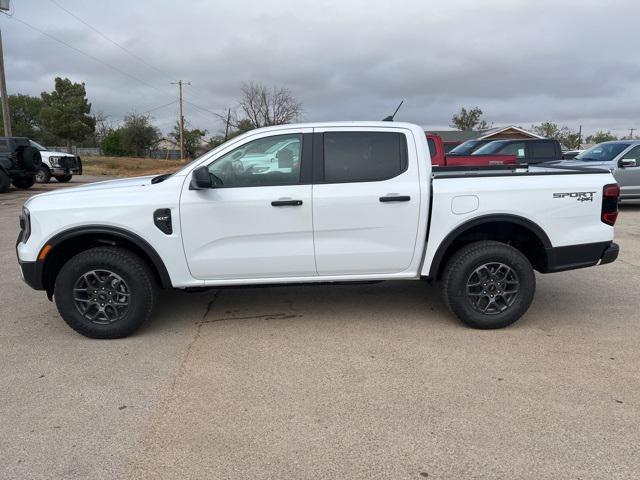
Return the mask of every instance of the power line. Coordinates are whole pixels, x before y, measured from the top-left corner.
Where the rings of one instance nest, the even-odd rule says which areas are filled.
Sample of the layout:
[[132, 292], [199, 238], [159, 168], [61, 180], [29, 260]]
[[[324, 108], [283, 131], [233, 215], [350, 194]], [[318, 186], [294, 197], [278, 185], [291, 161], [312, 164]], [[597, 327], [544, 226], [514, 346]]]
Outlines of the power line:
[[140, 113], [143, 114], [141, 115], [147, 114], [165, 107], [175, 104], [179, 100], [173, 100], [173, 101], [150, 109]]
[[173, 79], [172, 76], [165, 72], [152, 65], [139, 56], [129, 50], [93, 26], [64, 7], [54, 0], [50, 0], [51, 4], [52, 3], [83, 24], [95, 32], [103, 38], [119, 48], [130, 56], [143, 64], [148, 67], [165, 76], [169, 79]]
[[80, 54], [89, 58], [121, 74], [161, 93], [164, 95], [168, 95], [168, 93], [141, 79], [115, 66], [79, 49], [68, 43], [18, 18], [15, 15], [10, 18], [21, 23], [35, 31], [69, 48]]

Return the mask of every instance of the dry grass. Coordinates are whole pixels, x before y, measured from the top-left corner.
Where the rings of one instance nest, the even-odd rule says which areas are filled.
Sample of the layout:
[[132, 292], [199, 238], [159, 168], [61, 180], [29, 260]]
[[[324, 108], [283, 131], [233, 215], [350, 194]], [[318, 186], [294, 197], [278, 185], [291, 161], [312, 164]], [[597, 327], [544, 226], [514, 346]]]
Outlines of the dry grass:
[[87, 175], [98, 175], [127, 177], [169, 173], [173, 172], [184, 166], [186, 162], [182, 162], [178, 160], [168, 160], [145, 158], [127, 157], [86, 156], [82, 158], [83, 166], [83, 173]]

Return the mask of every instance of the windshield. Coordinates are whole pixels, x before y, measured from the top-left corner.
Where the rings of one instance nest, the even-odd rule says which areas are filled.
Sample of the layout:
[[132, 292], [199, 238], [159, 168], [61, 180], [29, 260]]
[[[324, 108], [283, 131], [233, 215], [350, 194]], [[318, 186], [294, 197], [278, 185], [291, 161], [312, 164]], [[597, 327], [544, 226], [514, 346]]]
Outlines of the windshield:
[[452, 154], [467, 155], [473, 152], [476, 147], [482, 142], [478, 140], [469, 140], [459, 145], [452, 149], [449, 153]]
[[41, 151], [43, 151], [47, 150], [46, 147], [43, 146], [32, 140], [29, 140], [30, 145]]
[[622, 142], [617, 142], [613, 143], [604, 143], [598, 144], [586, 150], [575, 157], [575, 160], [586, 161], [608, 162], [612, 160], [616, 157], [623, 151], [630, 146], [630, 143]]
[[472, 155], [493, 154], [500, 150], [508, 141], [494, 141], [484, 145], [473, 152]]

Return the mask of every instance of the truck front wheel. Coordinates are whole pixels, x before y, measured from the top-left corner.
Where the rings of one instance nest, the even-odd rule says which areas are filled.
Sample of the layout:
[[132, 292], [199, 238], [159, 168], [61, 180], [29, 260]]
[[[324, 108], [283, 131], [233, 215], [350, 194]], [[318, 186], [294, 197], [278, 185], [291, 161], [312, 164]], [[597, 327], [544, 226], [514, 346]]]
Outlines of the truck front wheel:
[[41, 165], [37, 173], [36, 174], [36, 181], [40, 183], [49, 183], [50, 180], [52, 175], [50, 170], [45, 164]]
[[518, 250], [508, 245], [493, 241], [478, 241], [465, 246], [454, 254], [445, 267], [442, 289], [445, 302], [452, 313], [468, 326], [481, 329], [492, 329], [505, 327], [517, 321], [528, 310], [533, 298], [536, 284], [534, 271], [528, 259]]
[[115, 247], [98, 247], [79, 253], [64, 264], [55, 281], [54, 292], [57, 308], [67, 324], [79, 333], [91, 338], [110, 339], [128, 336], [140, 327], [151, 315], [155, 301], [155, 285], [153, 275], [149, 268], [141, 258], [127, 250]]
[[65, 183], [69, 182], [72, 178], [72, 174], [65, 174], [67, 175], [63, 175], [55, 177], [58, 182], [61, 183]]

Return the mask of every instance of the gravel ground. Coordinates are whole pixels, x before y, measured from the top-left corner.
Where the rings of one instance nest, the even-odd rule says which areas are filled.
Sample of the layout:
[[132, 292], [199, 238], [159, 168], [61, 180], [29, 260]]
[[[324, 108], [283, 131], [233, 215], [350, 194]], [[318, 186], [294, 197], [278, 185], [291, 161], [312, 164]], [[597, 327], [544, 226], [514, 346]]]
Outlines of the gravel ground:
[[129, 339], [101, 342], [81, 337], [65, 325], [43, 293], [30, 290], [20, 281], [14, 247], [18, 232], [17, 217], [23, 201], [34, 192], [77, 185], [76, 179], [69, 185], [52, 184], [26, 192], [13, 191], [0, 196], [0, 479], [109, 479], [120, 478], [261, 479], [403, 479], [530, 478], [535, 479], [640, 478], [640, 294], [640, 204], [623, 205], [615, 235], [622, 248], [619, 260], [611, 265], [538, 277], [538, 292], [529, 313], [514, 326], [500, 331], [474, 331], [460, 325], [446, 312], [435, 289], [422, 282], [390, 282], [381, 284], [230, 289], [193, 294], [166, 292], [151, 322]]

